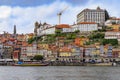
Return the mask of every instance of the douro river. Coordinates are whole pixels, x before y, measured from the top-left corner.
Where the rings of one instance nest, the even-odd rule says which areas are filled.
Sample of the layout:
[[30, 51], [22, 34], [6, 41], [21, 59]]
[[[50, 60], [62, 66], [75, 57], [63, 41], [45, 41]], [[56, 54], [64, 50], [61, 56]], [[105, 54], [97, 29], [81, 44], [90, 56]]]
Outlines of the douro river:
[[0, 66], [0, 80], [120, 80], [120, 67], [89, 67], [73, 66], [53, 66], [37, 67], [20, 67], [4, 66]]

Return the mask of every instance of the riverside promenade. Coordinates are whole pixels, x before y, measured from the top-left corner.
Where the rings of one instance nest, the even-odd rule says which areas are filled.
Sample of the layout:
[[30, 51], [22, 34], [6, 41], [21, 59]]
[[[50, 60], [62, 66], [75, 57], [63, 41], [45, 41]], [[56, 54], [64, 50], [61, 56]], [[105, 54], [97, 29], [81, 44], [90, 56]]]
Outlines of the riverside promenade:
[[[23, 61], [22, 64], [34, 64], [32, 65], [37, 64], [48, 64], [48, 66], [115, 66], [113, 65], [117, 66], [120, 66], [120, 61], [108, 62], [79, 62], [71, 61], [73, 62], [65, 61]], [[19, 64], [19, 62], [11, 61], [2, 61], [1, 63], [0, 61], [0, 66], [11, 66], [15, 64]]]
[[84, 62], [69, 62], [59, 61], [55, 61], [53, 62], [49, 62], [49, 66], [120, 66], [120, 62], [106, 62], [98, 63]]

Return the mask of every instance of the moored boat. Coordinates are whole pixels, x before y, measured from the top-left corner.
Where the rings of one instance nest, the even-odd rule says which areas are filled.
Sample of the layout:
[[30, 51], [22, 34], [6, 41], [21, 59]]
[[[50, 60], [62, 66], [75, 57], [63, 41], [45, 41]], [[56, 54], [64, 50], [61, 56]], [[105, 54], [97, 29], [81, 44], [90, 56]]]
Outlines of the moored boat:
[[87, 64], [87, 66], [112, 66], [112, 63], [95, 63], [93, 64]]
[[13, 64], [13, 66], [48, 66], [48, 64], [46, 63], [34, 63], [36, 64], [32, 63], [24, 63], [22, 64]]

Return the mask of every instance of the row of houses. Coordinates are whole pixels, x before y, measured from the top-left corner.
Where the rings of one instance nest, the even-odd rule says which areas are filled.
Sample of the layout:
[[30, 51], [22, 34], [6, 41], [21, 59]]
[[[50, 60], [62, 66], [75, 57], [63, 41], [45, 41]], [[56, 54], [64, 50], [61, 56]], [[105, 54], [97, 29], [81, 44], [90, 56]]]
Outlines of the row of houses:
[[[52, 44], [36, 44], [35, 42], [31, 44], [29, 44], [25, 41], [19, 41], [13, 38], [8, 38], [10, 39], [5, 38], [1, 38], [0, 41], [1, 41], [0, 44], [0, 58], [8, 58], [16, 60], [22, 59], [23, 60], [30, 60], [36, 55], [43, 55], [45, 59], [45, 60], [50, 61], [60, 60], [61, 61], [68, 61], [79, 60], [83, 58], [83, 57], [86, 58], [102, 58], [100, 57], [105, 58], [119, 58], [120, 56], [120, 51], [119, 49], [115, 49], [110, 45], [104, 45], [106, 46], [100, 45], [98, 42], [97, 44], [84, 46], [84, 41], [86, 41], [89, 39], [85, 38], [76, 38], [74, 42], [73, 43], [62, 46], [60, 46]], [[59, 45], [61, 45], [64, 43], [59, 43]]]
[[33, 33], [27, 34], [23, 35], [25, 34], [16, 34], [16, 37], [14, 37], [14, 34], [11, 34], [4, 32], [4, 34], [0, 34], [0, 59], [10, 59], [19, 60], [21, 55], [21, 51], [22, 43], [25, 42], [27, 43], [28, 39], [34, 36]]
[[[59, 47], [55, 45], [42, 44], [36, 45], [35, 44], [31, 45], [25, 45], [21, 47], [21, 59], [25, 60], [29, 60], [32, 59], [33, 56], [38, 55], [43, 55], [46, 61], [53, 61], [57, 60], [64, 61], [68, 61], [77, 60], [75, 59], [79, 60], [83, 58], [91, 58], [89, 59], [96, 58], [119, 58], [120, 56], [120, 51], [119, 49], [115, 50], [117, 49], [112, 49], [114, 48], [110, 45], [105, 45], [105, 46], [97, 44], [93, 45], [85, 46], [78, 46], [74, 43], [75, 44], [68, 45], [61, 47]], [[37, 49], [36, 47], [37, 45]]]

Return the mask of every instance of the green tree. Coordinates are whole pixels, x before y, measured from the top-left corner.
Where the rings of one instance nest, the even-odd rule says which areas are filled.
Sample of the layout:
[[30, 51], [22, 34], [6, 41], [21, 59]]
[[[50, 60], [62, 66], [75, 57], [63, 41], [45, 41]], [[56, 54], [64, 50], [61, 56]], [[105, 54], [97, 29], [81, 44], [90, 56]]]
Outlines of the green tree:
[[41, 55], [35, 55], [33, 58], [33, 60], [43, 60], [43, 56]]
[[28, 39], [28, 43], [30, 44], [36, 39], [33, 37]]
[[51, 42], [49, 43], [55, 42], [55, 34], [49, 34], [46, 36], [46, 40], [44, 41], [49, 42]]
[[109, 30], [113, 30], [113, 28], [112, 27], [108, 27], [105, 29]]
[[114, 45], [112, 46], [118, 45], [118, 40], [116, 39], [103, 39], [102, 43], [103, 45], [108, 44]]
[[104, 33], [91, 33], [93, 34], [89, 35], [89, 39], [103, 39], [105, 35]]
[[78, 33], [80, 32], [80, 30], [76, 30], [73, 32]]
[[68, 33], [66, 36], [67, 39], [74, 39], [78, 36], [74, 33]]
[[80, 36], [80, 38], [85, 38], [85, 36]]
[[112, 22], [113, 25], [117, 23], [116, 22]]
[[85, 45], [90, 45], [92, 43], [88, 42], [85, 42]]

